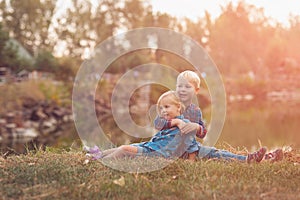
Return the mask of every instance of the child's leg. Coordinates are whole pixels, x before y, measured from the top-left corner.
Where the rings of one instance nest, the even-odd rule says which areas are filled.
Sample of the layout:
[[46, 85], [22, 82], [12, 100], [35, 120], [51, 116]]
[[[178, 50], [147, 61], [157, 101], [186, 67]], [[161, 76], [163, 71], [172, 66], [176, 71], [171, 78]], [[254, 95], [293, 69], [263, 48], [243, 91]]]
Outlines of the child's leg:
[[236, 159], [234, 160], [247, 161], [248, 163], [255, 162], [259, 162], [263, 159], [266, 152], [266, 148], [264, 147], [262, 147], [258, 150], [252, 153], [248, 153], [247, 155], [241, 155], [235, 154], [225, 150], [221, 150], [211, 147], [200, 146], [200, 148], [199, 153], [201, 150], [201, 148], [205, 148], [203, 149], [208, 152], [204, 157], [205, 158], [213, 158], [229, 160]]
[[113, 148], [105, 150], [102, 152], [102, 157], [104, 157], [112, 153], [118, 149], [119, 148]]
[[131, 157], [135, 157], [138, 152], [138, 148], [134, 146], [127, 145], [123, 145], [117, 148], [111, 149], [104, 151], [105, 152], [107, 151], [106, 155], [103, 157], [108, 158], [114, 158]]
[[233, 159], [237, 160], [246, 161], [247, 157], [246, 155], [241, 155], [235, 154], [231, 152], [224, 150], [215, 149], [215, 150], [208, 154], [208, 155], [209, 158], [213, 158], [229, 160]]
[[247, 156], [242, 155], [238, 155], [225, 150], [220, 150], [213, 147], [206, 146], [202, 146], [202, 145], [198, 147], [200, 148], [199, 150], [198, 157], [201, 158], [205, 158], [212, 159], [210, 158], [222, 159], [229, 160], [234, 159], [244, 161], [247, 159]]

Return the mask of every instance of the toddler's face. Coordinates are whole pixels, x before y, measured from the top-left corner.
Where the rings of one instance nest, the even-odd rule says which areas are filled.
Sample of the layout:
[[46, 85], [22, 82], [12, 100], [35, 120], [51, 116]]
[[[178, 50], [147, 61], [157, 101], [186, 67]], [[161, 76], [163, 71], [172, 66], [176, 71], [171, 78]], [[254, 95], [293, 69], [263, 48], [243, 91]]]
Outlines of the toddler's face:
[[160, 116], [166, 118], [164, 119], [170, 120], [180, 115], [180, 105], [176, 105], [168, 98], [170, 97], [166, 97], [162, 99], [159, 105], [159, 108]]

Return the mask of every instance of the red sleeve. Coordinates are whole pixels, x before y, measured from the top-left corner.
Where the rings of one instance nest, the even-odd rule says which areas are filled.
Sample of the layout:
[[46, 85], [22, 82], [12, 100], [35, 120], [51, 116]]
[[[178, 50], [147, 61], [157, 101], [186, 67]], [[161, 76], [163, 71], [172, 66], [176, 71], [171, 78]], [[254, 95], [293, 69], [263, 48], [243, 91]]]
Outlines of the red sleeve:
[[203, 138], [206, 136], [207, 131], [204, 126], [203, 126], [199, 124], [199, 128], [200, 127], [196, 134], [196, 136], [202, 139]]

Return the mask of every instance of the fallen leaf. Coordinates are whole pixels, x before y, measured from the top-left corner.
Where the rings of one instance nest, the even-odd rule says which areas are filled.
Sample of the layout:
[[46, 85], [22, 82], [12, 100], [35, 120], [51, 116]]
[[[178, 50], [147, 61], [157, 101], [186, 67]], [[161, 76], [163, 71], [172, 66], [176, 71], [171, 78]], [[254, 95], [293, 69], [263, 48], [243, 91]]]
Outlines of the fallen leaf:
[[121, 178], [113, 180], [113, 183], [122, 187], [125, 185], [125, 180], [123, 176], [121, 176]]
[[89, 159], [85, 159], [83, 163], [85, 165], [89, 163], [91, 161]]

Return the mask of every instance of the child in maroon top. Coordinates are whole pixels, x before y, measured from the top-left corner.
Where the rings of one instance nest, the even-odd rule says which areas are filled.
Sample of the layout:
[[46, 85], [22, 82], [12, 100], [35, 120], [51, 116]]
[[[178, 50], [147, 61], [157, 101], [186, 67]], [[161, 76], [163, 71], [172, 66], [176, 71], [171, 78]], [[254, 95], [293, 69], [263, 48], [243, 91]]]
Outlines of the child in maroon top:
[[[200, 78], [195, 72], [187, 70], [179, 74], [177, 78], [176, 88], [176, 92], [179, 98], [186, 108], [183, 114], [184, 118], [188, 119], [192, 122], [188, 123], [180, 123], [177, 119], [167, 120], [157, 116], [154, 122], [156, 129], [160, 130], [165, 128], [169, 128], [177, 125], [182, 133], [187, 133], [191, 132], [196, 131], [196, 136], [203, 139], [206, 135], [207, 131], [203, 122], [202, 117], [202, 113], [199, 107], [192, 103], [193, 96], [199, 92], [200, 88]], [[188, 158], [193, 156], [201, 158], [213, 158], [224, 159], [228, 160], [231, 159], [235, 159], [250, 162], [260, 162], [264, 157], [270, 159], [279, 158], [275, 154], [271, 157], [269, 156], [265, 156], [266, 152], [266, 148], [264, 147], [260, 148], [257, 152], [251, 153], [246, 156], [242, 155], [238, 155], [224, 150], [220, 150], [213, 147], [205, 146], [198, 142], [199, 150], [197, 154], [191, 155], [188, 154]], [[282, 159], [282, 153], [280, 158]]]

